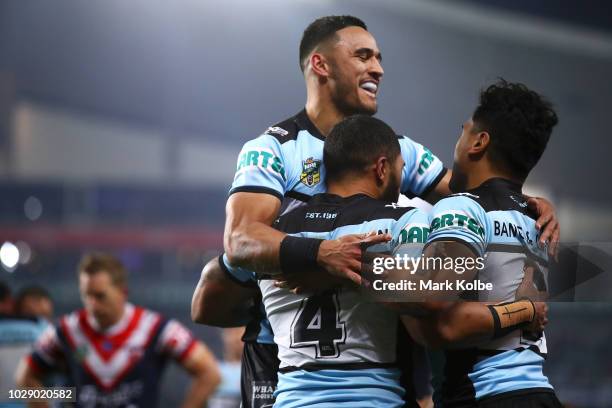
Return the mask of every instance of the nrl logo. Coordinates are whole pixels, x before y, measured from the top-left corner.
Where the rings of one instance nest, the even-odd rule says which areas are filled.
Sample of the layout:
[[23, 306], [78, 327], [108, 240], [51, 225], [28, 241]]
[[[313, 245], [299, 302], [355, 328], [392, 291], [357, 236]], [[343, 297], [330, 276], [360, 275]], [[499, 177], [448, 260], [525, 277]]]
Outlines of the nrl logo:
[[305, 185], [309, 187], [312, 187], [316, 185], [320, 182], [320, 176], [321, 160], [316, 160], [312, 157], [302, 161], [302, 172], [300, 177], [300, 181]]

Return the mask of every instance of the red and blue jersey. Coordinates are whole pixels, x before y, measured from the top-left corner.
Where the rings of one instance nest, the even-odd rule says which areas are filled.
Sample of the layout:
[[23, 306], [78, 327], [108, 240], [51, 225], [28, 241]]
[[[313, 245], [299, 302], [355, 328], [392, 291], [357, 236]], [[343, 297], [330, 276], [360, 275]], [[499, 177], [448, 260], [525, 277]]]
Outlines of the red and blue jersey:
[[77, 390], [77, 407], [125, 407], [130, 406], [155, 407], [158, 400], [159, 381], [167, 362], [173, 360], [180, 362], [187, 358], [197, 342], [189, 330], [175, 320], [165, 318], [156, 312], [128, 304], [121, 320], [111, 327], [103, 331], [98, 328], [94, 319], [84, 310], [76, 311], [61, 318], [56, 326], [48, 328], [36, 343], [29, 357], [29, 363], [36, 370], [43, 372], [61, 370], [66, 372], [71, 383]]

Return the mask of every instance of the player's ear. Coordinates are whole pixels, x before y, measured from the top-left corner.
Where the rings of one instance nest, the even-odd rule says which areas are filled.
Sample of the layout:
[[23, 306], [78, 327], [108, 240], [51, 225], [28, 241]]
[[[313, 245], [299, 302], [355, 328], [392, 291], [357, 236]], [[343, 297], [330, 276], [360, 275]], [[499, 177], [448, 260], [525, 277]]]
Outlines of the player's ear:
[[470, 154], [481, 154], [486, 151], [490, 144], [490, 134], [486, 131], [478, 131], [472, 136], [470, 146], [468, 152]]
[[308, 65], [310, 65], [310, 69], [318, 76], [327, 78], [330, 73], [330, 65], [326, 58], [323, 54], [317, 52], [313, 52], [309, 58]]
[[390, 163], [386, 157], [382, 156], [377, 159], [375, 167], [376, 177], [377, 181], [379, 184], [383, 184], [385, 179], [388, 175], [390, 171]]

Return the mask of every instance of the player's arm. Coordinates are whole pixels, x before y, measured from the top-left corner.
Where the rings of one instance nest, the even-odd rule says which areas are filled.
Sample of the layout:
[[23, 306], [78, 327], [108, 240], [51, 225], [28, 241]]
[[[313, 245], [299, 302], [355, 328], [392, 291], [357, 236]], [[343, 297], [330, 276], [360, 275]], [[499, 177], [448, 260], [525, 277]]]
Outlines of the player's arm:
[[[18, 387], [23, 387], [38, 388], [43, 387], [45, 377], [50, 372], [57, 370], [60, 362], [64, 357], [63, 352], [63, 348], [59, 340], [58, 333], [59, 327], [49, 326], [43, 332], [33, 346], [32, 352], [21, 359], [18, 365], [14, 376], [15, 382]], [[47, 403], [43, 402], [29, 403], [28, 406], [35, 407], [48, 407]]]
[[[293, 174], [291, 166], [285, 166], [286, 162], [285, 157], [293, 157], [293, 152], [286, 150], [277, 138], [270, 134], [265, 134], [246, 143], [239, 156], [236, 172], [226, 207], [226, 221], [224, 233], [224, 248], [230, 265], [263, 274], [291, 273], [320, 266], [332, 274], [360, 283], [361, 237], [356, 236], [351, 239], [325, 241], [311, 238], [291, 237], [271, 227], [279, 212], [285, 193], [299, 175]], [[381, 238], [372, 237], [374, 241]]]
[[197, 408], [202, 407], [204, 403], [212, 394], [221, 382], [221, 375], [216, 360], [208, 348], [200, 342], [196, 342], [189, 354], [186, 358], [181, 361], [181, 366], [191, 375], [192, 380], [182, 405], [183, 408]]
[[526, 298], [518, 301], [495, 305], [476, 302], [441, 302], [437, 304], [431, 303], [425, 306], [432, 312], [427, 316], [418, 318], [406, 315], [402, 316], [402, 321], [414, 339], [420, 343], [432, 348], [465, 348], [479, 345], [500, 337], [514, 330], [521, 329], [537, 332], [542, 332], [547, 322], [547, 305], [542, 302], [532, 302]]
[[[416, 303], [411, 302], [395, 305], [404, 312], [402, 320], [412, 337], [420, 343], [432, 348], [461, 348], [474, 346], [505, 335], [513, 330], [524, 329], [541, 332], [547, 322], [546, 314], [547, 310], [546, 304], [525, 299], [495, 305], [478, 302], [465, 302], [459, 300], [460, 289], [434, 292], [420, 291], [421, 299], [431, 299]], [[458, 241], [435, 241], [427, 246], [424, 251], [424, 259], [430, 258], [473, 259], [475, 264], [477, 256], [472, 247]], [[424, 279], [431, 279], [437, 282], [454, 282], [458, 279], [472, 280], [476, 273], [476, 269], [464, 271], [460, 276], [454, 271], [441, 268], [434, 268], [425, 272], [416, 272]]]
[[220, 373], [216, 359], [203, 343], [195, 339], [192, 333], [182, 324], [175, 319], [171, 319], [165, 323], [158, 337], [155, 351], [164, 358], [171, 358], [183, 367], [192, 377], [192, 381], [184, 400], [183, 407], [201, 407], [205, 401], [214, 391], [220, 382]]
[[219, 256], [209, 261], [204, 267], [199, 281], [193, 295], [191, 307], [191, 317], [194, 322], [204, 324], [221, 327], [236, 327], [245, 325], [250, 319], [249, 309], [253, 304], [253, 298], [259, 292], [256, 284], [247, 276], [240, 275], [236, 272], [232, 273], [224, 264], [223, 257]]
[[[18, 388], [43, 388], [43, 377], [40, 371], [35, 369], [28, 360], [30, 356], [26, 356], [20, 360], [15, 373], [15, 382]], [[34, 408], [45, 408], [49, 406], [47, 402], [28, 402], [26, 406]]]
[[271, 226], [279, 213], [281, 202], [277, 196], [263, 193], [237, 192], [230, 196], [226, 205], [226, 219], [224, 235], [224, 247], [230, 264], [235, 267], [240, 267], [257, 272], [262, 272], [280, 269], [279, 255], [281, 243], [287, 234], [275, 229]]

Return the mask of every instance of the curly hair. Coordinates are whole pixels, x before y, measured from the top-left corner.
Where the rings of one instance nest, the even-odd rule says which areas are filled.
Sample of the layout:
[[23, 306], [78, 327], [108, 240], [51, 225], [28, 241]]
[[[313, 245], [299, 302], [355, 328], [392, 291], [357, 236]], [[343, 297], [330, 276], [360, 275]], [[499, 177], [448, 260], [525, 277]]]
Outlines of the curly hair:
[[516, 176], [525, 179], [531, 170], [537, 163], [541, 157], [549, 140], [553, 128], [558, 122], [558, 117], [550, 102], [542, 96], [521, 83], [511, 83], [501, 78], [496, 82], [480, 92], [479, 105], [472, 116], [476, 131], [487, 131], [490, 136], [490, 146], [488, 152], [493, 162], [502, 166]]

